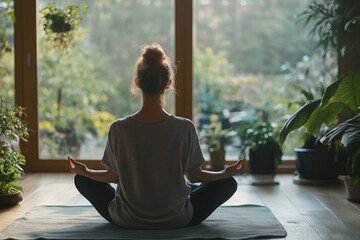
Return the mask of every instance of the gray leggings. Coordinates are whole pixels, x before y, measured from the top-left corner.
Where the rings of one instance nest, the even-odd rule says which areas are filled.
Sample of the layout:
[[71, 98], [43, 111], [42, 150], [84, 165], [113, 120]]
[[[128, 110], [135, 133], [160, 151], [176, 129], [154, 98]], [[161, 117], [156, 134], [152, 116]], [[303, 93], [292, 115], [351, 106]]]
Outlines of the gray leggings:
[[[205, 182], [199, 185], [188, 184], [191, 188], [190, 200], [191, 200], [193, 207], [193, 216], [188, 226], [191, 226], [199, 224], [212, 214], [215, 209], [225, 202], [236, 192], [237, 184], [233, 177], [213, 182]], [[96, 181], [80, 175], [76, 175], [74, 181], [76, 187], [81, 194], [91, 203], [101, 216], [111, 223], [114, 223], [111, 218], [108, 210], [108, 206], [115, 196], [115, 189], [109, 184]]]

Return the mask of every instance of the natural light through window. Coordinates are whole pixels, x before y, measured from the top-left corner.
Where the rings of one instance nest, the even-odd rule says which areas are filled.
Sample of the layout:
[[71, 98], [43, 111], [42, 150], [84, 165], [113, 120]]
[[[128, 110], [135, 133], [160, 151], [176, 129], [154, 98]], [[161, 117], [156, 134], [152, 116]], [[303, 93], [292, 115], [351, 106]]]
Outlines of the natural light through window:
[[[172, 59], [174, 58], [174, 2], [167, 0], [151, 0], [147, 1], [139, 0], [123, 1], [119, 0], [95, 1], [91, 0], [73, 1], [45, 1], [39, 1], [38, 50], [39, 150], [41, 159], [63, 159], [70, 154], [77, 158], [84, 159], [101, 159], [106, 142], [108, 128], [111, 122], [118, 118], [131, 114], [138, 109], [140, 102], [140, 97], [134, 95], [129, 91], [133, 76], [135, 63], [140, 52], [139, 48], [143, 43], [159, 42]], [[57, 9], [66, 10], [75, 14], [65, 27], [61, 28], [61, 22], [51, 19], [49, 13], [56, 14]], [[175, 112], [174, 95], [167, 99], [168, 108], [171, 113]], [[72, 35], [68, 33], [74, 27], [76, 32]]]
[[14, 78], [14, 21], [13, 2], [0, 1], [0, 16], [1, 20], [0, 25], [0, 93], [1, 101], [7, 104], [11, 104], [11, 105], [15, 103]]
[[[204, 126], [214, 122], [220, 122], [223, 128], [232, 128], [237, 134], [226, 148], [227, 159], [238, 159], [241, 137], [247, 129], [252, 128], [254, 123], [266, 122], [273, 126], [275, 136], [289, 113], [293, 113], [297, 106], [293, 105], [289, 109], [289, 102], [298, 100], [293, 97], [299, 95], [300, 90], [296, 88], [299, 75], [304, 74], [307, 70], [304, 65], [311, 63], [321, 55], [313, 55], [315, 45], [304, 26], [296, 17], [307, 5], [309, 1], [297, 0], [283, 0], [279, 1], [267, 0], [195, 0], [193, 14], [194, 48], [193, 61], [193, 116], [200, 133], [204, 131]], [[283, 150], [285, 155], [293, 155], [293, 149], [300, 139], [288, 139], [288, 142]], [[202, 141], [204, 154], [207, 155], [208, 151], [203, 137]]]

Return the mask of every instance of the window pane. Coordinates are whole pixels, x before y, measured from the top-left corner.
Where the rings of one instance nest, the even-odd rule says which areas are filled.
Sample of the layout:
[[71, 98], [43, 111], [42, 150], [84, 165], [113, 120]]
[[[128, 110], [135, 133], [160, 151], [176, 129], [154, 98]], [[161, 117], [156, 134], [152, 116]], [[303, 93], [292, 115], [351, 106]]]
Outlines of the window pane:
[[2, 100], [7, 104], [15, 104], [14, 78], [14, 24], [13, 1], [0, 1], [0, 96]]
[[[40, 13], [38, 51], [39, 122], [40, 136], [39, 140], [40, 158], [44, 159], [53, 158], [64, 158], [68, 153], [83, 159], [101, 159], [106, 142], [108, 127], [113, 120], [131, 114], [140, 107], [140, 96], [135, 96], [129, 91], [135, 68], [135, 63], [140, 52], [139, 46], [145, 43], [157, 42], [161, 44], [173, 60], [174, 58], [174, 2], [167, 0], [121, 0], [95, 1], [91, 0], [77, 1], [55, 1], [42, 1], [38, 2]], [[45, 34], [44, 27], [46, 11], [41, 11], [48, 5], [63, 9], [69, 4], [82, 6], [87, 6], [86, 14], [81, 15], [83, 20], [74, 36], [70, 36], [60, 40], [61, 34], [49, 37]], [[174, 96], [170, 96], [167, 102], [169, 111], [174, 113]], [[66, 41], [72, 38], [74, 42], [64, 51], [58, 50], [66, 46]]]
[[[221, 121], [224, 128], [233, 128], [240, 135], [254, 122], [259, 122], [263, 120], [271, 122], [278, 131], [288, 114], [292, 113], [297, 106], [287, 107], [291, 101], [298, 101], [294, 97], [300, 95], [300, 90], [292, 86], [297, 77], [291, 75], [289, 71], [299, 68], [319, 56], [312, 56], [315, 44], [302, 24], [295, 18], [307, 5], [309, 1], [297, 0], [194, 0], [194, 44], [193, 81], [194, 91], [193, 114], [200, 133], [205, 125], [213, 121]], [[238, 138], [234, 138], [232, 145], [227, 147], [227, 159], [235, 159], [239, 157], [239, 148], [240, 142]], [[285, 155], [292, 155], [292, 148], [298, 144], [299, 139], [289, 139], [283, 149]], [[203, 151], [207, 154], [206, 146]], [[303, 69], [298, 69], [300, 73]]]

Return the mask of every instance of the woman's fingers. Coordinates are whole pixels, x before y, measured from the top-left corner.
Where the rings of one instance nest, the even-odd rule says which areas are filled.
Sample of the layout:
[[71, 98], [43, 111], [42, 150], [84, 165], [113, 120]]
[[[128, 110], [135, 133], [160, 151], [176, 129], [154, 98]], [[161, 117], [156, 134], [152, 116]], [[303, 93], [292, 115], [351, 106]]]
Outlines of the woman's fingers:
[[241, 170], [243, 168], [244, 164], [244, 159], [243, 158], [238, 161], [236, 169], [239, 170]]
[[68, 155], [68, 165], [71, 170], [74, 169], [75, 169], [76, 166], [75, 165], [74, 160], [70, 157]]

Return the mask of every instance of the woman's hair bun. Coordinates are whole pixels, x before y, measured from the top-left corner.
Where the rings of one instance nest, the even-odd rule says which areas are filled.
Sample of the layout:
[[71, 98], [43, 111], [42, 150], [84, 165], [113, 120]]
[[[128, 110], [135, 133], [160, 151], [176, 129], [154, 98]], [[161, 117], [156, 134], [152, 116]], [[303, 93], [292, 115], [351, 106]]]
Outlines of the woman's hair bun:
[[143, 50], [143, 54], [142, 54], [144, 62], [145, 63], [149, 65], [153, 65], [160, 64], [165, 60], [166, 56], [164, 51], [160, 45], [154, 44], [153, 45], [149, 45], [144, 48]]

